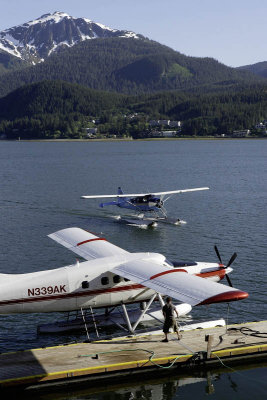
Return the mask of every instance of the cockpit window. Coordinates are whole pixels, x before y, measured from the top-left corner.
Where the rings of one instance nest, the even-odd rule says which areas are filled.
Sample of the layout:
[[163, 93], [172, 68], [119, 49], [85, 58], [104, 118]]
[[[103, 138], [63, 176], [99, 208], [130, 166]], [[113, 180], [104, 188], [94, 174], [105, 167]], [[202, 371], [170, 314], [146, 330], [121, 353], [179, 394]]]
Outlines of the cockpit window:
[[82, 288], [84, 289], [89, 288], [89, 282], [87, 281], [83, 281], [82, 284]]
[[169, 260], [165, 259], [164, 263], [172, 267], [173, 267], [172, 261], [171, 263]]
[[189, 266], [195, 266], [198, 264], [195, 262], [189, 262], [191, 261], [185, 262], [180, 262], [172, 261], [172, 265], [176, 268], [186, 267]]
[[120, 282], [121, 281], [121, 277], [118, 275], [114, 275], [113, 280], [113, 281], [115, 284]]
[[102, 277], [101, 280], [101, 284], [104, 285], [108, 285], [109, 283], [109, 278], [107, 277]]

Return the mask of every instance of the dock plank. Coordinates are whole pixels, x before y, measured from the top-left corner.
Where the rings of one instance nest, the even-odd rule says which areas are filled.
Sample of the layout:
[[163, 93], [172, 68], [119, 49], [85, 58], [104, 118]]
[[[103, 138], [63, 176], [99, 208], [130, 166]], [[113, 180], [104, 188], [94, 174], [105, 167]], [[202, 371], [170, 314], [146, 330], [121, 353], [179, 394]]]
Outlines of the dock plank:
[[[163, 365], [167, 364], [176, 359], [175, 363], [183, 363], [187, 360], [196, 352], [207, 351], [207, 345], [205, 335], [213, 335], [211, 359], [256, 353], [267, 352], [267, 338], [241, 334], [240, 327], [250, 328], [256, 331], [267, 332], [267, 321], [260, 322], [229, 325], [227, 333], [225, 327], [220, 327], [183, 332], [182, 340], [178, 341], [175, 334], [171, 334], [171, 340], [167, 343], [162, 343], [163, 334], [151, 334], [129, 338], [125, 337], [109, 340], [97, 341], [90, 343], [82, 343], [29, 350], [22, 352], [5, 353], [0, 355], [0, 383], [1, 387], [31, 383], [44, 382], [96, 374], [103, 374], [114, 371], [122, 371], [153, 366], [153, 362]], [[152, 363], [149, 358], [153, 353]], [[99, 357], [94, 357], [97, 353]]]

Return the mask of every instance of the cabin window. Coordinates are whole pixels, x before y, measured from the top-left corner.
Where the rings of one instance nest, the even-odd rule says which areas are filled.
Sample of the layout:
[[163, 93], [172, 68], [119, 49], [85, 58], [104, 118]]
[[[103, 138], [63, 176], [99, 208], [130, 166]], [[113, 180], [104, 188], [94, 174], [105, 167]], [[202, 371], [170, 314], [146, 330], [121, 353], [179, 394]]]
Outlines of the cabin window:
[[126, 278], [125, 279], [124, 277], [124, 281], [127, 282], [130, 280]]
[[89, 282], [87, 281], [83, 281], [82, 284], [82, 288], [85, 289], [89, 288]]
[[107, 277], [102, 277], [101, 280], [102, 285], [108, 285], [109, 283], [109, 278]]
[[120, 282], [121, 281], [121, 277], [119, 275], [115, 275], [113, 278], [113, 281], [115, 284]]

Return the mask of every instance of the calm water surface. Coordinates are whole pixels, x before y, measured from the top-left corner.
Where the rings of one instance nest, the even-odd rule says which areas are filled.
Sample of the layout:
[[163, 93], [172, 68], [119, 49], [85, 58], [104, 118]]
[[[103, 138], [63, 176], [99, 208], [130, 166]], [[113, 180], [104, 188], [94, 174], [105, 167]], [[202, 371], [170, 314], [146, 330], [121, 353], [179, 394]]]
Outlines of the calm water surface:
[[[216, 243], [226, 264], [235, 250], [238, 254], [231, 277], [234, 286], [249, 292], [250, 296], [247, 300], [230, 305], [229, 322], [240, 322], [266, 319], [266, 271], [267, 249], [266, 244], [267, 140], [233, 140], [229, 141], [175, 141], [80, 143], [0, 142], [0, 213], [1, 217], [0, 232], [1, 249], [0, 258], [0, 273], [29, 272], [60, 267], [75, 262], [75, 255], [47, 238], [48, 234], [66, 227], [77, 226], [104, 234], [112, 242], [130, 251], [153, 251], [163, 253], [171, 259], [208, 261], [213, 262], [217, 261], [213, 248]], [[172, 197], [167, 204], [168, 214], [187, 221], [187, 225], [177, 226], [163, 225], [154, 229], [143, 230], [118, 224], [111, 218], [112, 214], [119, 214], [118, 209], [99, 209], [95, 200], [89, 201], [81, 200], [79, 195], [115, 193], [118, 185], [130, 192], [171, 190], [182, 188], [209, 186], [209, 191], [190, 193]], [[0, 316], [0, 351], [30, 348], [83, 339], [83, 335], [57, 337], [36, 335], [37, 324], [55, 320], [54, 314]], [[166, 399], [189, 398], [201, 382], [164, 392], [164, 383], [152, 384], [153, 390], [159, 390], [158, 398]], [[227, 317], [227, 306], [222, 304], [196, 308], [192, 312], [193, 319]], [[223, 386], [232, 391], [228, 372], [216, 385], [221, 391]], [[131, 398], [123, 391], [114, 391], [114, 397], [125, 399]], [[250, 381], [240, 375], [237, 379], [239, 387]], [[107, 393], [76, 398], [89, 398], [104, 399]], [[154, 398], [141, 389], [140, 398], [147, 399]], [[254, 369], [244, 374], [259, 376], [261, 371]], [[239, 398], [245, 399], [243, 391]]]

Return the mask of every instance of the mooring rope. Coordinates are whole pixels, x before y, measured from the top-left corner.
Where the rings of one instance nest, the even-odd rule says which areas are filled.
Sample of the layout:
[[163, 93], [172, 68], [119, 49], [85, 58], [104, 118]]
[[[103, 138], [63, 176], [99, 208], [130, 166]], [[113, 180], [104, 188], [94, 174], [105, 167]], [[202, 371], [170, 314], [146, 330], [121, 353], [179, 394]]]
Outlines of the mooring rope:
[[171, 368], [179, 358], [183, 357], [185, 355], [179, 355], [174, 358], [170, 365], [166, 366], [161, 365], [152, 360], [153, 359], [155, 355], [155, 351], [142, 348], [139, 348], [135, 349], [121, 349], [109, 351], [93, 353], [91, 354], [80, 355], [77, 357], [88, 357], [95, 358], [99, 356], [97, 355], [103, 354], [107, 354], [123, 352], [127, 352], [142, 351], [150, 354], [148, 361], [152, 363], [154, 365], [160, 368], [165, 369]]

